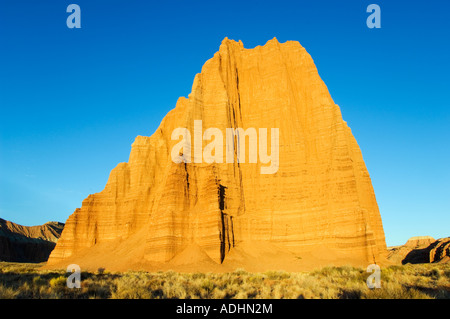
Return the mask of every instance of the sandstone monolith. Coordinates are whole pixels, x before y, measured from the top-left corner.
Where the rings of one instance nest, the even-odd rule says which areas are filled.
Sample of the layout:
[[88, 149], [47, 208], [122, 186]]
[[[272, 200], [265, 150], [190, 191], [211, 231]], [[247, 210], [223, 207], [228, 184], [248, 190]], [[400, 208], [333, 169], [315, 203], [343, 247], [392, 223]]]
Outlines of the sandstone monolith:
[[[124, 269], [159, 269], [183, 267], [192, 271], [232, 269], [238, 266], [251, 270], [276, 269], [299, 270], [314, 266], [349, 264], [365, 266], [383, 261], [387, 252], [381, 218], [369, 175], [356, 141], [319, 75], [312, 58], [297, 41], [280, 43], [275, 39], [253, 49], [245, 49], [242, 43], [225, 38], [216, 54], [205, 63], [200, 73], [196, 75], [188, 98], [181, 97], [173, 110], [168, 113], [152, 137], [138, 136], [132, 145], [129, 161], [118, 165], [111, 173], [103, 191], [88, 196], [68, 219], [62, 235], [49, 260], [49, 266], [77, 263], [82, 266]], [[279, 129], [279, 167], [274, 174], [261, 174], [261, 168], [271, 165], [263, 162], [250, 163], [247, 150], [246, 161], [238, 162], [236, 146], [233, 163], [174, 162], [170, 153], [179, 140], [172, 140], [173, 130], [183, 127], [194, 133], [194, 122], [200, 120], [204, 131], [215, 127], [225, 134], [227, 128]], [[268, 132], [267, 139], [269, 154], [272, 141]], [[202, 150], [211, 142], [203, 139]], [[250, 138], [244, 138], [250, 145]]]

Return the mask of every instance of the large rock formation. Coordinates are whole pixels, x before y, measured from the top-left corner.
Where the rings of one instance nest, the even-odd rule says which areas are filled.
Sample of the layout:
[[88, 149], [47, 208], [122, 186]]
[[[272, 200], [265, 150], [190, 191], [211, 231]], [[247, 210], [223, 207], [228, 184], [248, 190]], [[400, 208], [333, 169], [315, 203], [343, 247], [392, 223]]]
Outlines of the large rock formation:
[[[366, 265], [382, 261], [386, 252], [384, 232], [371, 181], [356, 141], [319, 75], [311, 57], [298, 42], [291, 41], [281, 44], [275, 39], [253, 49], [245, 49], [242, 43], [225, 38], [216, 54], [204, 64], [201, 73], [196, 75], [189, 98], [181, 97], [151, 137], [138, 136], [132, 146], [129, 162], [118, 165], [111, 173], [105, 188], [102, 192], [88, 196], [68, 219], [63, 234], [49, 260], [49, 265], [64, 265], [74, 262], [86, 267], [135, 268], [153, 269], [190, 263], [208, 270], [231, 268], [240, 265], [250, 270], [266, 268], [299, 269], [322, 264], [351, 264]], [[200, 140], [201, 151], [211, 142], [194, 133], [200, 119], [203, 133], [209, 128], [219, 128], [225, 140], [227, 128], [256, 128], [258, 143], [266, 137], [258, 129], [267, 128], [268, 154], [277, 141], [272, 128], [279, 128], [279, 167], [275, 159], [265, 165], [259, 157], [256, 163], [250, 163], [249, 139], [241, 135], [231, 139], [247, 141], [245, 161], [237, 162], [237, 147], [216, 149], [214, 155], [224, 158], [223, 163], [207, 163], [208, 157], [197, 163], [195, 140]], [[188, 162], [175, 163], [171, 158], [173, 148], [180, 140], [177, 134], [172, 141], [172, 134], [175, 128], [187, 128], [191, 134], [193, 149], [190, 155], [184, 147], [178, 154]]]
[[0, 218], [0, 261], [15, 262], [43, 262], [47, 260], [62, 232], [64, 225], [63, 223], [55, 222], [49, 222], [43, 225], [37, 226], [22, 226]]

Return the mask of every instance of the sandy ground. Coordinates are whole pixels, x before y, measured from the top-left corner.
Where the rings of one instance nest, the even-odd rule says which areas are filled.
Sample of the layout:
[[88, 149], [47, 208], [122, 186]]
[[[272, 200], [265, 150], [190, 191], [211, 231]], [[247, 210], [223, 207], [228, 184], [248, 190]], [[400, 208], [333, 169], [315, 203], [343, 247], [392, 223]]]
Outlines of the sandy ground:
[[[350, 257], [346, 258], [333, 256], [332, 252], [326, 249], [316, 249], [312, 252], [307, 252], [296, 254], [269, 242], [260, 242], [256, 243], [242, 243], [230, 251], [222, 264], [216, 262], [208, 256], [206, 252], [196, 245], [188, 245], [167, 263], [161, 263], [153, 262], [144, 258], [144, 249], [131, 251], [126, 247], [121, 247], [120, 243], [105, 243], [94, 246], [72, 258], [68, 258], [64, 263], [45, 265], [44, 269], [65, 269], [70, 264], [78, 264], [82, 270], [95, 271], [101, 268], [112, 271], [142, 270], [147, 271], [165, 271], [172, 270], [178, 272], [212, 272], [216, 273], [229, 272], [241, 269], [251, 272], [262, 272], [271, 270], [292, 272], [309, 271], [327, 266], [340, 266], [347, 265], [365, 267], [369, 264], [361, 264], [360, 260]], [[105, 251], [110, 253], [105, 256]]]

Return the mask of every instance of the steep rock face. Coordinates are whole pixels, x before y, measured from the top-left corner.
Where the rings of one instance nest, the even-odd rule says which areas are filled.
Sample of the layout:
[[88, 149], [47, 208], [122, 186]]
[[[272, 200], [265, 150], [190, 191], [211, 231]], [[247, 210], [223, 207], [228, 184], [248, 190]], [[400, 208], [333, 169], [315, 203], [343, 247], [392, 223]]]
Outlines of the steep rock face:
[[[252, 244], [252, 252], [267, 245], [310, 261], [320, 260], [324, 263], [347, 264], [366, 264], [383, 261], [386, 250], [383, 228], [371, 181], [358, 146], [348, 126], [342, 119], [339, 107], [334, 103], [310, 56], [298, 42], [291, 41], [281, 44], [275, 39], [253, 49], [245, 49], [242, 43], [225, 38], [216, 54], [204, 64], [201, 73], [195, 76], [192, 91], [188, 98], [181, 97], [151, 137], [138, 136], [133, 144], [128, 163], [121, 163], [113, 170], [103, 191], [89, 196], [67, 221], [63, 234], [49, 260], [49, 265], [74, 262], [94, 266], [131, 268], [146, 265], [168, 262], [185, 250], [198, 251], [218, 264], [227, 262], [227, 257], [242, 248]], [[267, 128], [268, 154], [271, 149], [271, 128], [279, 128], [279, 167], [274, 174], [261, 174], [261, 168], [271, 166], [260, 162], [250, 164], [248, 141], [245, 162], [237, 163], [237, 146], [233, 152], [234, 163], [225, 163], [227, 148], [223, 147], [224, 163], [194, 163], [194, 150], [191, 155], [192, 163], [174, 163], [171, 158], [172, 149], [180, 140], [172, 140], [172, 131], [177, 128], [188, 128], [194, 141], [194, 124], [195, 120], [202, 120], [203, 134], [207, 128], [219, 128], [225, 140], [226, 128]], [[202, 149], [211, 142], [202, 140]]]
[[443, 238], [439, 239], [434, 243], [430, 246], [430, 252], [429, 256], [430, 260], [430, 263], [436, 262], [443, 263], [450, 263], [450, 237], [446, 237], [448, 238]]
[[417, 236], [409, 239], [405, 245], [393, 247], [389, 247], [388, 260], [396, 264], [405, 264], [409, 263], [413, 264], [422, 263], [445, 263], [450, 262], [450, 238], [443, 238], [436, 240], [430, 236]]
[[416, 236], [410, 238], [404, 245], [392, 247], [388, 247], [388, 260], [396, 264], [417, 263], [425, 263], [429, 262], [429, 251], [428, 247], [435, 242], [434, 238], [430, 236]]
[[63, 223], [53, 222], [49, 222], [43, 225], [37, 226], [22, 226], [0, 218], [0, 261], [15, 262], [43, 262], [47, 260], [62, 232], [64, 225]]

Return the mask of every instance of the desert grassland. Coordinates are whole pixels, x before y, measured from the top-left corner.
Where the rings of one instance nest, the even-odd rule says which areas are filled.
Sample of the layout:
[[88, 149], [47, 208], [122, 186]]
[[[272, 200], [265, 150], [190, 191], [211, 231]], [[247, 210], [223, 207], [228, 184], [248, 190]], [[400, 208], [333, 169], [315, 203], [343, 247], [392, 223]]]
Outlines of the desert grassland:
[[277, 299], [281, 298], [294, 299], [302, 298], [341, 299], [450, 299], [450, 264], [429, 264], [393, 266], [381, 269], [381, 289], [369, 289], [366, 284], [369, 273], [364, 269], [347, 266], [341, 267], [326, 267], [316, 271], [294, 273], [278, 271], [259, 273], [250, 273], [240, 269], [230, 273], [179, 273], [171, 271], [154, 273], [139, 271], [117, 272], [112, 273], [101, 270], [94, 272], [81, 272], [81, 289], [70, 289], [66, 287], [66, 279], [70, 274], [62, 270], [43, 270], [39, 269], [42, 264], [0, 263], [0, 298], [55, 299], [77, 298], [124, 299], [132, 298], [153, 299], [170, 298], [193, 299]]

